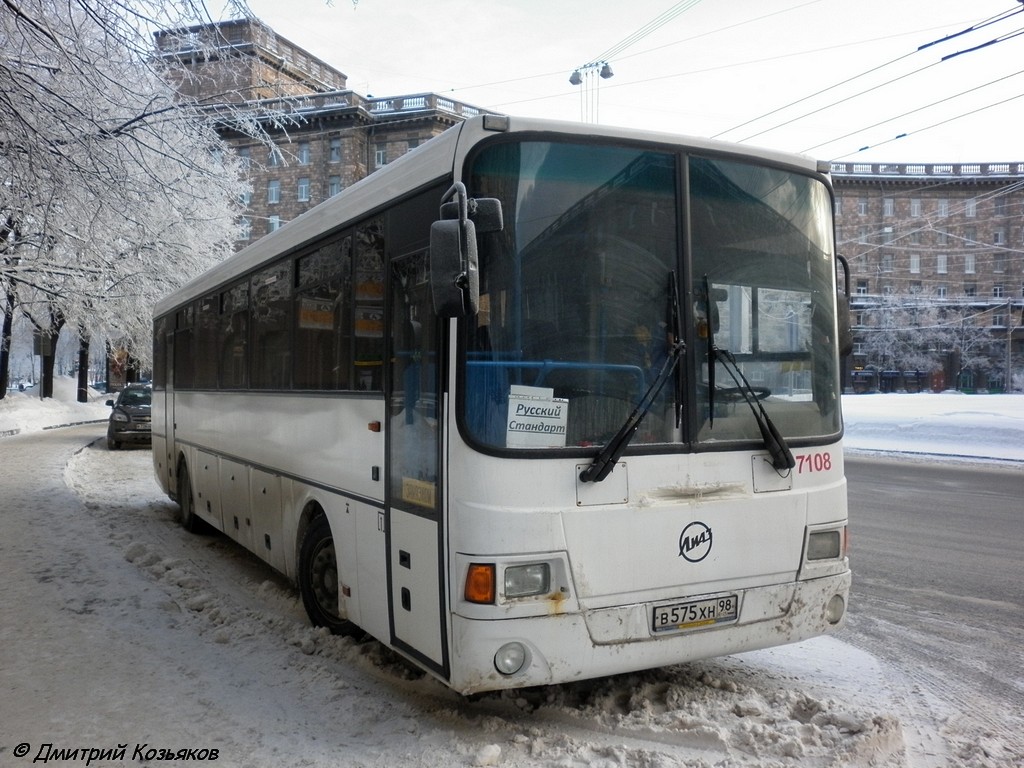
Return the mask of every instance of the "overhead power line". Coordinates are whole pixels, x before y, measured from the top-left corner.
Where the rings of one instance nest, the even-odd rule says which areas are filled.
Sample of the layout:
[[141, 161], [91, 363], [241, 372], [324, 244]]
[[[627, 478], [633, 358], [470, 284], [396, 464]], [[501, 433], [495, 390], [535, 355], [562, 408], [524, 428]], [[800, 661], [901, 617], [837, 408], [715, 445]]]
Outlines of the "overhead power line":
[[584, 67], [607, 62], [616, 56], [688, 10], [700, 2], [700, 0], [682, 0], [673, 6], [589, 62], [580, 67]]
[[841, 136], [836, 137], [801, 151], [810, 152], [823, 146], [837, 142], [857, 134], [916, 113], [953, 100], [1017, 76], [1024, 74], [1024, 69], [999, 78], [979, 86], [968, 89], [903, 113], [857, 129]]
[[[931, 47], [1003, 21], [1024, 11], [1024, 0], [1018, 0], [1023, 6], [1002, 13], [977, 23], [959, 32], [942, 37], [920, 46], [912, 51], [846, 79], [718, 133], [712, 137], [717, 138], [743, 127], [759, 121], [897, 63]], [[906, 74], [785, 121], [771, 126], [740, 140], [746, 141], [790, 124], [857, 97], [864, 95], [935, 66], [956, 56], [996, 44], [1023, 34], [1024, 30], [1018, 30], [975, 47], [949, 55], [918, 69]], [[838, 139], [833, 139], [816, 146], [822, 146]], [[900, 134], [897, 138], [902, 138], [908, 134]]]

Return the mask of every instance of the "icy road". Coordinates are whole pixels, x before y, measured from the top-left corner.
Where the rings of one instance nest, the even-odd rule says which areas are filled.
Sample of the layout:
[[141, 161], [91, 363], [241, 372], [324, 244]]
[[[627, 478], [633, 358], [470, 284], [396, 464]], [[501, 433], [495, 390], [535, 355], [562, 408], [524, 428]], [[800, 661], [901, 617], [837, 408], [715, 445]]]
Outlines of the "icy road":
[[375, 642], [332, 637], [309, 626], [295, 591], [269, 569], [221, 535], [189, 535], [174, 523], [175, 507], [156, 488], [148, 450], [108, 451], [100, 439], [104, 425], [90, 425], [0, 438], [0, 765], [84, 765], [89, 749], [124, 758], [90, 765], [186, 765], [197, 760], [162, 761], [160, 755], [216, 756], [218, 766], [267, 766], [590, 766], [697, 767], [857, 766], [1017, 766], [1023, 754], [1018, 736], [986, 730], [984, 710], [958, 721], [940, 706], [925, 706], [930, 692], [906, 690], [907, 675], [839, 638], [578, 684], [463, 699], [406, 666]]

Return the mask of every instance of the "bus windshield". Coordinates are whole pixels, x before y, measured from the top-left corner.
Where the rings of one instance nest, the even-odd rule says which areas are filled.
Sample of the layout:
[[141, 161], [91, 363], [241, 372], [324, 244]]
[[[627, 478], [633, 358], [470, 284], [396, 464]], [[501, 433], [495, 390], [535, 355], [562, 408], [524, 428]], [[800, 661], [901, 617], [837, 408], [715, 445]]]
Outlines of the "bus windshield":
[[739, 160], [702, 157], [644, 147], [526, 141], [493, 143], [475, 157], [469, 173], [471, 196], [499, 198], [504, 212], [505, 230], [480, 236], [480, 312], [466, 323], [462, 422], [470, 440], [492, 449], [581, 449], [605, 445], [630, 418], [660, 372], [677, 336], [685, 343], [685, 355], [653, 400], [629, 445], [700, 450], [716, 443], [757, 442], [761, 436], [753, 408], [763, 408], [786, 440], [818, 439], [839, 433], [834, 270], [830, 197], [826, 184], [809, 176]]

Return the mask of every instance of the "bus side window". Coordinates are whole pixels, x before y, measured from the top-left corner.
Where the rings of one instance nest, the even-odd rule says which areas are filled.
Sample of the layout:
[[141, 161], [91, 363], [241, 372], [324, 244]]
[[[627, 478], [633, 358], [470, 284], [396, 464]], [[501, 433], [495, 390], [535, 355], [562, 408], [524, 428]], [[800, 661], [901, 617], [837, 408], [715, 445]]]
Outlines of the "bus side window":
[[351, 323], [352, 305], [351, 236], [328, 243], [297, 261], [296, 268], [297, 293], [295, 302], [296, 320], [295, 366], [293, 373], [293, 385], [296, 389], [325, 390], [347, 389], [351, 387]]
[[220, 347], [219, 383], [220, 389], [233, 389], [246, 388], [248, 381], [248, 333], [249, 319], [248, 282], [243, 282], [221, 293], [221, 311], [219, 335]]
[[354, 323], [356, 379], [354, 389], [378, 391], [383, 388], [384, 305], [385, 257], [383, 219], [377, 218], [357, 228], [355, 240]]
[[292, 299], [292, 283], [290, 279], [290, 262], [284, 262], [254, 274], [252, 280], [252, 300], [253, 346], [251, 380], [252, 388], [281, 389], [289, 387], [291, 370], [290, 361], [291, 346], [289, 334]]

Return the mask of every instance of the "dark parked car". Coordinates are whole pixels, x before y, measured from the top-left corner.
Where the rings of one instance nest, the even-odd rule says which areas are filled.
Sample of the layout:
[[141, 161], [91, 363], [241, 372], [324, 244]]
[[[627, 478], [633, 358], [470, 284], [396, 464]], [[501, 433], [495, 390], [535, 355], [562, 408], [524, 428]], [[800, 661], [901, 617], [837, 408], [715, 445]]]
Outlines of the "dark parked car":
[[150, 385], [128, 384], [119, 394], [116, 400], [108, 400], [106, 404], [113, 408], [109, 419], [107, 433], [107, 446], [112, 450], [120, 448], [123, 443], [151, 443], [151, 408], [152, 390]]

